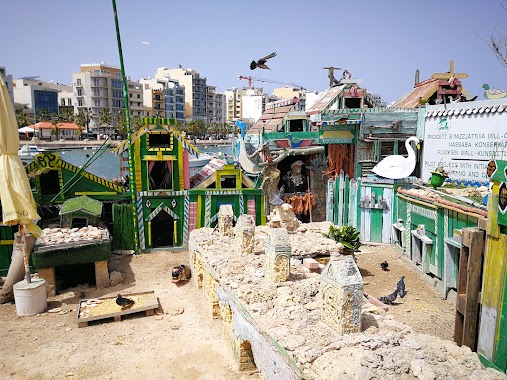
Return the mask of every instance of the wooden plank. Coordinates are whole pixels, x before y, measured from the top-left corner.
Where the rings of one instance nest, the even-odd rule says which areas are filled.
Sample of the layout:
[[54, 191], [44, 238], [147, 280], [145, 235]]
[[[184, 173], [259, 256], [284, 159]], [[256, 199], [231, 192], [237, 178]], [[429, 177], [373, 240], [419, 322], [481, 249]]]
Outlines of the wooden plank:
[[358, 185], [358, 181], [350, 181], [349, 186], [349, 191], [348, 195], [349, 199], [348, 225], [353, 226], [358, 229], [360, 229], [360, 226], [358, 226], [357, 219], [357, 207]]
[[381, 243], [390, 243], [391, 241], [392, 226], [393, 200], [393, 190], [389, 188], [384, 188], [383, 195], [384, 201], [385, 199], [387, 206], [388, 204], [388, 209], [383, 210], [382, 221], [382, 236]]
[[480, 230], [477, 228], [473, 230], [468, 228], [465, 230], [466, 234], [470, 230], [471, 239], [471, 243], [469, 251], [469, 256], [467, 286], [467, 296], [465, 317], [464, 324], [464, 331], [463, 344], [475, 351], [479, 303], [480, 300], [479, 295], [481, 288], [481, 277], [482, 259], [484, 248], [484, 231]]
[[348, 223], [349, 213], [349, 202], [350, 198], [349, 193], [349, 188], [350, 180], [348, 175], [349, 174], [345, 175], [345, 179], [344, 198], [344, 214], [343, 218], [345, 226], [346, 225], [351, 225]]
[[[496, 345], [494, 362], [504, 373], [507, 369], [507, 300], [507, 282], [505, 274], [505, 267], [504, 269], [504, 273], [502, 277], [503, 281], [503, 294], [501, 302], [501, 311], [500, 320], [498, 326], [498, 330], [495, 336], [495, 341]], [[501, 233], [499, 244], [499, 252], [503, 253], [505, 259], [505, 252], [507, 252], [507, 235]]]
[[369, 241], [378, 243], [382, 242], [383, 222], [382, 223], [383, 211], [385, 210], [379, 209], [370, 209], [371, 215], [370, 239]]
[[[122, 295], [127, 298], [138, 296], [145, 295], [151, 296], [144, 305], [139, 307], [135, 307], [135, 305], [131, 308], [111, 313], [103, 314], [92, 316], [80, 316], [81, 313], [85, 306], [87, 301], [91, 301], [89, 299], [85, 299], [81, 300], [78, 307], [77, 314], [76, 322], [78, 323], [78, 327], [83, 327], [88, 325], [88, 322], [110, 318], [114, 318], [115, 321], [121, 321], [121, 317], [124, 315], [136, 313], [151, 310], [157, 309], [159, 306], [159, 302], [153, 291], [149, 291], [145, 292], [134, 293], [126, 294]], [[116, 296], [99, 297], [98, 300], [111, 300], [116, 298]]]
[[344, 224], [343, 213], [344, 204], [345, 190], [345, 182], [343, 169], [340, 173], [338, 181], [339, 181], [338, 212], [338, 221], [337, 225], [342, 227], [345, 223]]
[[[371, 241], [371, 209], [367, 208], [362, 208], [362, 212], [364, 215], [364, 224], [362, 224], [362, 228], [364, 232], [364, 241]], [[367, 186], [365, 188], [365, 194], [367, 197], [371, 197], [371, 187]]]

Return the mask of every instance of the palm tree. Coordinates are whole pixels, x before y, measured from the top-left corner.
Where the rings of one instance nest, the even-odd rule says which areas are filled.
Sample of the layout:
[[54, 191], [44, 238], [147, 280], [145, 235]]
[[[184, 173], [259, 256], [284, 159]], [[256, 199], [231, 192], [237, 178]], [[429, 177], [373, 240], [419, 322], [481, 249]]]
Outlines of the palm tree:
[[136, 132], [143, 126], [143, 122], [141, 117], [138, 115], [131, 117], [131, 122], [132, 132]]
[[56, 135], [56, 139], [58, 142], [59, 138], [60, 126], [59, 122], [57, 118], [53, 118], [51, 121], [51, 125], [50, 130], [51, 135]]
[[72, 110], [70, 109], [63, 109], [60, 115], [60, 120], [61, 120], [65, 122], [73, 123], [74, 121], [75, 116]]
[[50, 121], [50, 116], [49, 112], [45, 109], [42, 109], [37, 112], [37, 120], [40, 121], [47, 122], [45, 121]]
[[16, 109], [15, 112], [15, 114], [18, 125], [19, 128], [24, 127], [30, 125], [29, 122], [29, 120], [27, 115], [24, 111], [23, 113], [23, 109]]
[[90, 108], [79, 108], [79, 112], [76, 116], [75, 118], [75, 122], [78, 126], [82, 128], [86, 128], [86, 133], [88, 138], [89, 136], [89, 125], [94, 115], [92, 109]]

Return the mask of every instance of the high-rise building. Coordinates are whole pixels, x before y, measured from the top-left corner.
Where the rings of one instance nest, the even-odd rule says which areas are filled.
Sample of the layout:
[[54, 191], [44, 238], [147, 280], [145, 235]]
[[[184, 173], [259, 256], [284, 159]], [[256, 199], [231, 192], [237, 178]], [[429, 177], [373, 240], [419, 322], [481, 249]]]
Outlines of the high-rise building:
[[185, 88], [179, 85], [179, 81], [167, 77], [159, 79], [148, 78], [139, 80], [142, 87], [144, 99], [144, 104], [146, 112], [146, 116], [156, 116], [168, 118], [173, 118], [181, 122], [185, 122]]
[[[98, 119], [101, 111], [107, 109], [111, 112], [113, 126], [117, 118], [116, 115], [125, 113], [125, 105], [121, 72], [120, 68], [107, 65], [101, 63], [99, 64], [82, 64], [79, 72], [72, 74], [72, 83], [76, 100], [74, 105], [76, 114], [82, 108], [91, 108], [93, 115], [91, 126], [98, 126]], [[143, 116], [144, 111], [141, 88], [136, 86], [136, 82], [131, 81], [127, 77], [127, 83], [129, 95], [129, 100], [130, 116]]]
[[215, 123], [222, 124], [226, 122], [225, 113], [225, 95], [220, 93], [216, 93], [216, 87], [207, 85], [206, 94], [206, 105], [207, 119], [207, 123]]
[[12, 102], [14, 103], [13, 84], [13, 80], [12, 75], [8, 74], [7, 73], [6, 68], [2, 66], [0, 66], [0, 75], [4, 81], [6, 85], [7, 89], [8, 92]]
[[206, 103], [207, 104], [206, 92], [207, 88], [206, 78], [201, 77], [197, 71], [189, 68], [181, 68], [169, 69], [164, 67], [158, 69], [155, 78], [158, 79], [168, 78], [178, 80], [179, 84], [185, 88], [185, 117], [186, 121], [202, 120], [207, 121]]
[[143, 94], [143, 87], [141, 83], [130, 80], [127, 80], [128, 90], [129, 104], [129, 108], [130, 116], [134, 116], [145, 117], [145, 110], [143, 102], [144, 99]]

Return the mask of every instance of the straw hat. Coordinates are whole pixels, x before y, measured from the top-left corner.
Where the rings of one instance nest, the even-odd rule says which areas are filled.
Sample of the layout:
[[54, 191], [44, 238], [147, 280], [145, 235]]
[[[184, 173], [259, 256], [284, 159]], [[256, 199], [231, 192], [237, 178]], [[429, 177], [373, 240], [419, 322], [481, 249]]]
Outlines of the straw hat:
[[303, 161], [299, 160], [298, 160], [294, 162], [290, 165], [291, 170], [294, 166], [300, 166], [304, 165]]

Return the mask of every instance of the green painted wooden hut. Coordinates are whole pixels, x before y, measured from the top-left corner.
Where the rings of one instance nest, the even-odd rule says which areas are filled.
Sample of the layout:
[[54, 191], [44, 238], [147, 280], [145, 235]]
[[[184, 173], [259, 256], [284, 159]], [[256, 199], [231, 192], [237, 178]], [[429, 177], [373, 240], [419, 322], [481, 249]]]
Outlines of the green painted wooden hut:
[[86, 196], [79, 196], [81, 197], [72, 198], [64, 202], [60, 210], [61, 222], [61, 227], [66, 228], [81, 228], [89, 225], [98, 226], [100, 218], [102, 214], [103, 206], [102, 202], [93, 199]]

